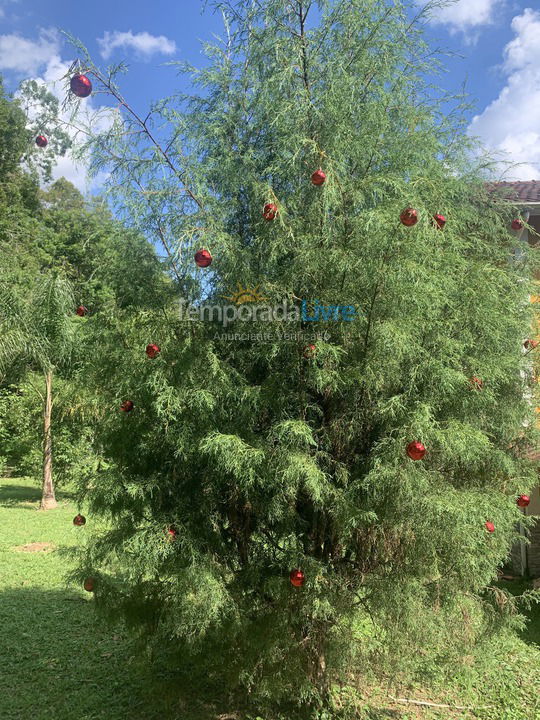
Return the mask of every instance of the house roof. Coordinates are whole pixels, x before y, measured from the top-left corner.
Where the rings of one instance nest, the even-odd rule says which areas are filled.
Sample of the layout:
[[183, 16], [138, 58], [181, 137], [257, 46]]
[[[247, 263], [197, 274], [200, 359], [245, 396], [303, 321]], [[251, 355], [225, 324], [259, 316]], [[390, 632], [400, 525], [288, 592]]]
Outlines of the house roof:
[[517, 204], [526, 203], [540, 203], [540, 181], [534, 180], [530, 181], [502, 182], [487, 183], [489, 189], [495, 191], [505, 191], [501, 194], [509, 200], [513, 200]]

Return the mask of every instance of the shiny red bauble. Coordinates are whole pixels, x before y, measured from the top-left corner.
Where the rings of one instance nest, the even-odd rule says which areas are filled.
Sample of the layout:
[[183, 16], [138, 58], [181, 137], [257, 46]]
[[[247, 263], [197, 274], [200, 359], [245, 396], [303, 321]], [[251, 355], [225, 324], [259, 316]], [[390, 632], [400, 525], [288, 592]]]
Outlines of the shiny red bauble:
[[305, 346], [303, 350], [303, 354], [304, 358], [309, 359], [313, 357], [315, 355], [316, 351], [316, 347], [313, 343], [309, 345]]
[[48, 145], [48, 141], [46, 137], [44, 135], [40, 135], [36, 137], [35, 141], [36, 145], [42, 148], [46, 147]]
[[426, 450], [423, 444], [417, 441], [412, 441], [407, 447], [406, 451], [408, 456], [413, 460], [420, 460], [424, 457]]
[[323, 185], [326, 179], [326, 174], [321, 170], [323, 169], [317, 169], [311, 176], [311, 181], [315, 186], [319, 186]]
[[126, 412], [131, 412], [134, 408], [134, 404], [132, 401], [128, 400], [122, 403], [120, 407], [121, 411]]
[[148, 344], [146, 347], [145, 351], [148, 357], [152, 359], [156, 357], [161, 351], [160, 347], [156, 344]]
[[434, 222], [438, 229], [442, 229], [446, 223], [446, 219], [444, 215], [440, 214], [435, 214], [433, 217]]
[[495, 531], [495, 527], [493, 523], [489, 521], [488, 520], [485, 524], [485, 526], [486, 530], [490, 533], [492, 533]]
[[195, 255], [195, 261], [198, 266], [204, 268], [209, 266], [212, 262], [212, 257], [210, 252], [205, 249], [200, 249]]
[[483, 383], [482, 379], [476, 376], [474, 376], [469, 379], [470, 384], [473, 388], [478, 389], [478, 390], [483, 388]]
[[414, 226], [418, 221], [418, 211], [411, 207], [404, 209], [400, 215], [400, 220], [403, 225], [408, 226]]
[[528, 506], [530, 502], [530, 498], [528, 495], [522, 494], [517, 498], [516, 502], [518, 506], [523, 508]]
[[76, 74], [71, 78], [70, 83], [70, 88], [73, 94], [80, 98], [86, 98], [91, 94], [92, 90], [92, 84], [90, 80], [86, 75], [80, 74]]
[[76, 314], [81, 317], [85, 316], [85, 315], [88, 311], [88, 310], [85, 306], [81, 305], [79, 306], [78, 306], [76, 310]]
[[95, 584], [95, 582], [94, 578], [90, 577], [85, 579], [83, 585], [84, 589], [88, 592], [93, 592]]
[[301, 570], [297, 569], [293, 569], [290, 574], [290, 580], [291, 584], [295, 587], [300, 587], [304, 585], [305, 579], [305, 575]]
[[511, 226], [512, 230], [517, 231], [523, 229], [523, 225], [522, 221], [518, 219], [514, 219], [511, 224]]
[[171, 541], [175, 539], [178, 533], [176, 529], [173, 527], [169, 527], [167, 530], [167, 535], [169, 540], [171, 540]]
[[535, 340], [527, 339], [523, 344], [524, 348], [527, 349], [534, 349], [539, 345], [539, 341]]
[[73, 525], [78, 526], [82, 526], [86, 524], [86, 518], [80, 514], [77, 514], [73, 519]]
[[278, 209], [276, 204], [272, 203], [266, 203], [263, 209], [263, 215], [264, 219], [269, 221], [274, 220], [278, 213]]

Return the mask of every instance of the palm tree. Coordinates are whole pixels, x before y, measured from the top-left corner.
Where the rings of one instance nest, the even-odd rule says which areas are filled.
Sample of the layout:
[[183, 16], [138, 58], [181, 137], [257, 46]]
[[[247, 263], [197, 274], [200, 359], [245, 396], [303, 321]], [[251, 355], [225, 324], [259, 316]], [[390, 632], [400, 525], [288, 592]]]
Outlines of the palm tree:
[[53, 377], [57, 369], [67, 364], [73, 348], [76, 324], [73, 320], [75, 303], [72, 289], [68, 280], [59, 272], [50, 272], [39, 277], [28, 295], [22, 298], [18, 297], [5, 284], [0, 286], [0, 329], [2, 340], [0, 344], [0, 373], [5, 373], [16, 365], [23, 363], [28, 368], [43, 373], [44, 385], [43, 392], [38, 391], [43, 403], [43, 477], [41, 509], [47, 510], [57, 507], [53, 479], [52, 437]]

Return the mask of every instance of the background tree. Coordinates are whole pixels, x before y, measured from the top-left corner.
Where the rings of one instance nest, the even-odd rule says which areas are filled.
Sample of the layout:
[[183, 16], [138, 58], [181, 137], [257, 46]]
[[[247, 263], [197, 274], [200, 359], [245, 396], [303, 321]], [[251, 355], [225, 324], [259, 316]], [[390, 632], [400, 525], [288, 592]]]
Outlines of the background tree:
[[9, 175], [18, 169], [20, 161], [27, 149], [28, 138], [26, 130], [26, 116], [17, 103], [11, 101], [7, 98], [3, 87], [3, 83], [0, 78], [0, 132], [3, 140], [0, 152], [0, 176], [3, 180]]
[[14, 363], [23, 362], [41, 372], [43, 377], [43, 392], [37, 390], [43, 402], [43, 433], [42, 437], [43, 459], [42, 492], [41, 509], [46, 510], [57, 507], [53, 479], [52, 439], [53, 381], [56, 368], [69, 360], [75, 338], [73, 318], [74, 300], [72, 289], [67, 280], [60, 275], [51, 273], [36, 283], [31, 294], [25, 302], [13, 297], [9, 287], [0, 287], [0, 324], [3, 340], [0, 356], [0, 368], [4, 370]]
[[12, 284], [14, 289], [25, 285], [30, 277], [38, 271], [40, 263], [39, 245], [43, 235], [43, 228], [38, 224], [39, 205], [37, 176], [22, 171], [22, 163], [31, 141], [29, 133], [26, 128], [26, 118], [18, 103], [7, 97], [0, 86], [0, 186], [0, 273], [3, 280]]
[[[79, 577], [94, 576], [98, 605], [145, 629], [161, 651], [171, 639], [181, 665], [209, 680], [227, 678], [258, 696], [295, 704], [325, 700], [330, 680], [355, 662], [395, 658], [400, 670], [429, 668], [434, 661], [451, 660], [490, 628], [496, 610], [489, 587], [515, 536], [516, 494], [531, 487], [535, 474], [520, 450], [534, 439], [531, 410], [524, 396], [522, 343], [530, 328], [530, 252], [512, 261], [518, 240], [508, 231], [511, 209], [484, 191], [485, 168], [474, 166], [459, 111], [444, 114], [444, 100], [425, 79], [434, 68], [434, 53], [425, 43], [414, 5], [401, 2], [270, 0], [265, 3], [217, 2], [226, 20], [226, 41], [206, 47], [209, 64], [200, 70], [183, 65], [200, 89], [156, 103], [145, 118], [122, 97], [113, 72], [97, 69], [80, 44], [81, 66], [99, 89], [111, 93], [123, 114], [101, 134], [89, 131], [94, 170], [109, 169], [111, 198], [141, 228], [162, 240], [183, 301], [220, 303], [237, 285], [262, 287], [270, 303], [310, 301], [356, 307], [354, 322], [294, 321], [286, 326], [299, 334], [280, 337], [283, 322], [234, 322], [229, 331], [272, 332], [270, 343], [224, 337], [216, 322], [182, 322], [165, 308], [103, 320], [92, 379], [103, 414], [95, 440], [102, 464], [98, 482], [80, 487], [80, 499], [113, 520], [113, 529], [95, 537], [82, 561]], [[205, 246], [215, 259], [207, 271], [196, 270], [192, 255]], [[309, 359], [302, 352], [312, 329], [327, 332]], [[404, 207], [416, 208], [419, 221], [409, 228], [399, 221]], [[406, 454], [410, 442], [422, 442], [427, 450], [422, 460]], [[304, 585], [293, 588], [288, 575], [295, 568], [304, 572]], [[327, 176], [323, 186], [313, 186], [309, 177], [320, 166]], [[162, 351], [152, 360], [143, 354], [146, 343], [157, 343]], [[273, 220], [262, 217], [266, 202], [278, 206]], [[443, 231], [431, 220], [436, 212], [447, 216]], [[133, 412], [118, 412], [121, 401], [132, 400]]]
[[[59, 123], [61, 111], [59, 101], [47, 88], [44, 84], [32, 79], [24, 81], [19, 87], [17, 101], [25, 115], [26, 121], [26, 142], [22, 159], [25, 169], [38, 176], [45, 182], [50, 182], [52, 178], [52, 173], [58, 157], [64, 155], [70, 149], [72, 142], [67, 127]], [[43, 135], [48, 143], [46, 148], [36, 147], [35, 140], [38, 135]]]
[[[0, 94], [0, 143], [2, 150], [0, 166], [0, 282], [8, 296], [25, 309], [45, 276], [52, 271], [65, 275], [71, 283], [76, 302], [68, 312], [73, 315], [77, 304], [84, 304], [93, 315], [104, 308], [113, 315], [117, 306], [134, 309], [162, 302], [170, 285], [153, 248], [141, 234], [125, 227], [114, 218], [102, 199], [96, 197], [87, 199], [66, 179], [62, 178], [39, 189], [40, 173], [33, 158], [43, 156], [41, 180], [50, 177], [56, 155], [66, 149], [65, 134], [57, 125], [58, 102], [38, 84], [24, 83], [19, 101]], [[42, 395], [40, 371], [34, 364], [21, 361], [22, 357], [7, 350], [5, 372], [1, 385], [0, 418], [1, 454], [5, 462], [19, 472], [38, 477], [42, 476]], [[78, 374], [87, 354], [93, 351], [85, 342], [94, 335], [85, 331], [86, 321], [76, 320], [79, 324], [77, 346], [73, 348], [69, 364], [64, 362], [55, 374], [55, 481], [69, 482], [93, 465], [90, 456], [93, 417], [91, 395], [84, 382], [84, 373]], [[46, 149], [37, 148], [34, 141], [37, 132], [46, 132], [50, 142]], [[39, 110], [44, 108], [47, 116], [38, 118]]]

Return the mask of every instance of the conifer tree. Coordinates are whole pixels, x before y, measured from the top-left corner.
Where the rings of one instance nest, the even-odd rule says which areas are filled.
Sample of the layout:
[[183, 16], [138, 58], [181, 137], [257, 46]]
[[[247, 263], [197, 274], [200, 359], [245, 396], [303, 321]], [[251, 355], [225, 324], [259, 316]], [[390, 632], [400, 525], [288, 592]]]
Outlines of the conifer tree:
[[[238, 0], [215, 3], [225, 18], [224, 40], [205, 47], [208, 63], [201, 69], [180, 65], [195, 87], [155, 104], [146, 118], [121, 95], [114, 68], [101, 72], [80, 46], [80, 70], [118, 103], [117, 119], [79, 151], [92, 154], [94, 170], [109, 169], [111, 198], [138, 226], [163, 244], [182, 305], [196, 307], [190, 321], [174, 307], [103, 320], [107, 338], [97, 347], [93, 379], [104, 416], [97, 430], [102, 469], [93, 485], [79, 489], [92, 514], [109, 516], [114, 526], [88, 543], [78, 577], [92, 576], [97, 604], [148, 630], [157, 646], [173, 640], [182, 666], [230, 680], [275, 699], [305, 702], [323, 698], [332, 678], [356, 659], [395, 657], [402, 669], [453, 657], [488, 629], [494, 606], [487, 587], [506, 558], [520, 515], [515, 496], [530, 489], [535, 474], [522, 452], [535, 440], [521, 345], [529, 332], [531, 254], [509, 229], [513, 210], [484, 189], [489, 167], [473, 161], [460, 110], [445, 109], [445, 99], [426, 80], [437, 60], [422, 36], [422, 13], [414, 18], [415, 3], [378, 1]], [[227, 325], [197, 314], [204, 303], [231, 309], [242, 297], [226, 300], [238, 287], [259, 293], [271, 307], [287, 301], [292, 320], [247, 316], [252, 303]], [[201, 249], [212, 264], [199, 268], [194, 259]]]

